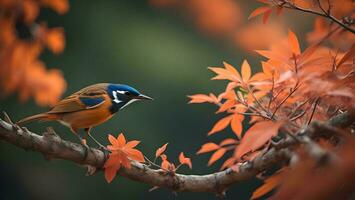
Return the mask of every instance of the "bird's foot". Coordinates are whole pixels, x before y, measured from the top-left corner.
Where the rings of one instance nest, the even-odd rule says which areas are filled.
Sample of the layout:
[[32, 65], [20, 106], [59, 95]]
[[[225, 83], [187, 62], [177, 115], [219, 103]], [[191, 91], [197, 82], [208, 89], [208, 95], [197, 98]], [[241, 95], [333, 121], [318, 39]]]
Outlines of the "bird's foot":
[[88, 156], [89, 150], [90, 152], [90, 148], [86, 143], [82, 143], [82, 144], [84, 147], [84, 155], [83, 160], [86, 160]]

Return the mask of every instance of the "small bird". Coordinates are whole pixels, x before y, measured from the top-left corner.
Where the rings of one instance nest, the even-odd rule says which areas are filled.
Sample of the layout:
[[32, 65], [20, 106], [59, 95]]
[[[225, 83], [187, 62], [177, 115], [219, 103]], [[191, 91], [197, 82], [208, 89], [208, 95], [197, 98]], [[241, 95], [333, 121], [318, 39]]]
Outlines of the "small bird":
[[127, 85], [122, 84], [98, 83], [84, 88], [61, 100], [47, 112], [27, 117], [17, 122], [18, 125], [33, 121], [58, 121], [71, 129], [71, 130], [80, 140], [83, 143], [82, 139], [78, 133], [78, 129], [84, 129], [92, 140], [104, 149], [106, 148], [91, 135], [91, 129], [96, 126], [105, 122], [111, 118], [115, 113], [137, 100], [153, 100], [152, 98], [142, 94], [137, 90]]

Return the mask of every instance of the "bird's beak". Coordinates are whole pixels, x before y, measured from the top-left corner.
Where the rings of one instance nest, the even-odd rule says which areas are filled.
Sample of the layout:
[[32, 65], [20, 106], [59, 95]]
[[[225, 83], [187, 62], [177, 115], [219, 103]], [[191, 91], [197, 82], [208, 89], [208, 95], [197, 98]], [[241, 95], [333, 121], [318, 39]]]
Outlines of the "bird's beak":
[[134, 99], [143, 99], [148, 100], [152, 100], [154, 99], [150, 97], [142, 94], [141, 94]]

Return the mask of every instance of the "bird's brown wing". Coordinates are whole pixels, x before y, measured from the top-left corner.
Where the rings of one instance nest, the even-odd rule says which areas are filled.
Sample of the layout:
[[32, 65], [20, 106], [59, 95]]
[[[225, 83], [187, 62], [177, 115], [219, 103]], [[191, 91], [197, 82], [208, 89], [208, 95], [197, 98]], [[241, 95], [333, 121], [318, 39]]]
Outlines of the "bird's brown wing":
[[79, 91], [65, 98], [56, 104], [48, 113], [55, 114], [73, 112], [89, 109], [95, 108], [103, 104], [107, 98], [107, 85], [109, 85], [105, 83], [102, 83], [98, 84], [92, 85], [82, 89]]

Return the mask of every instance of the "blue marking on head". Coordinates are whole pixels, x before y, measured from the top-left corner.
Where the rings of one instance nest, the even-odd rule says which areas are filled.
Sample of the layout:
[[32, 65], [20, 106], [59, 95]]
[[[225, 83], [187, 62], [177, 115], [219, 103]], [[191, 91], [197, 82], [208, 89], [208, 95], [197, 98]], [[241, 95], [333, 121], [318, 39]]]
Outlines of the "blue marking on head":
[[120, 91], [127, 92], [135, 96], [141, 95], [140, 94], [140, 92], [134, 88], [130, 86], [122, 84], [110, 84], [108, 87], [108, 91], [111, 96], [112, 94], [112, 92], [115, 91]]
[[122, 108], [132, 100], [134, 100], [134, 98], [140, 95], [140, 92], [134, 88], [130, 86], [122, 84], [109, 84], [107, 88], [107, 91], [109, 95], [112, 100], [112, 105], [110, 109], [111, 112], [114, 113], [118, 111], [118, 110]]

